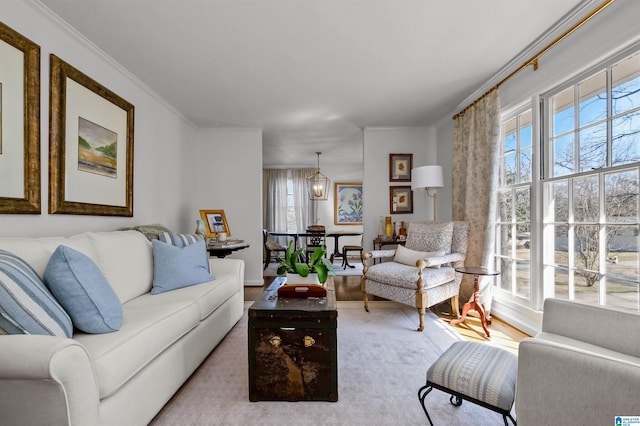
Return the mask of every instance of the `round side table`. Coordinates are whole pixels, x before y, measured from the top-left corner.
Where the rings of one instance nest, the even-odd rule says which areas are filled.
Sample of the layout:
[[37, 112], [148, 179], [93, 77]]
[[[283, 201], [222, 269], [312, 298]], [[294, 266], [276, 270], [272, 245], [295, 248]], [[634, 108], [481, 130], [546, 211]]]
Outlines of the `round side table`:
[[490, 333], [486, 325], [490, 323], [488, 319], [486, 318], [484, 310], [484, 305], [480, 303], [479, 285], [478, 280], [479, 276], [496, 276], [500, 274], [500, 271], [491, 270], [486, 268], [476, 267], [460, 267], [455, 269], [456, 272], [464, 274], [473, 275], [474, 277], [474, 296], [472, 301], [466, 303], [463, 307], [461, 318], [450, 321], [451, 326], [459, 324], [465, 320], [468, 312], [471, 309], [477, 311], [480, 317], [481, 323], [487, 338], [490, 338]]

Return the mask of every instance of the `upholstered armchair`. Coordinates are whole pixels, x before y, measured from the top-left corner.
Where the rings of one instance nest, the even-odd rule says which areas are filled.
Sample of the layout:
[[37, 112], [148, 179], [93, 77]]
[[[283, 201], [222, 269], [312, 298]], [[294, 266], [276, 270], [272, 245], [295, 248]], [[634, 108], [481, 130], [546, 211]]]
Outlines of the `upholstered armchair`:
[[[468, 222], [436, 222], [409, 223], [405, 247], [399, 246], [394, 250], [379, 250], [363, 253], [363, 273], [361, 287], [364, 297], [364, 307], [368, 312], [368, 295], [373, 295], [403, 304], [416, 307], [419, 315], [419, 324], [418, 331], [423, 331], [425, 309], [450, 298], [454, 315], [459, 316], [458, 297], [462, 274], [455, 272], [454, 268], [464, 266], [469, 231]], [[393, 257], [393, 261], [389, 261], [371, 265], [372, 259]]]

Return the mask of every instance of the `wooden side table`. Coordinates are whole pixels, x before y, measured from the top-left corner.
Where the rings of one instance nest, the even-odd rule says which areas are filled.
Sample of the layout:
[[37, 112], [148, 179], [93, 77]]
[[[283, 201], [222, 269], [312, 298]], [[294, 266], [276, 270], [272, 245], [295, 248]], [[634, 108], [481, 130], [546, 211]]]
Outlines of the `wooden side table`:
[[480, 297], [479, 284], [478, 282], [479, 276], [496, 276], [500, 274], [500, 272], [479, 267], [459, 267], [454, 270], [459, 273], [473, 275], [474, 277], [474, 296], [472, 301], [464, 304], [461, 317], [450, 322], [451, 325], [455, 325], [459, 324], [465, 320], [468, 312], [471, 309], [477, 311], [480, 317], [481, 323], [487, 338], [490, 338], [490, 333], [487, 328], [487, 324], [490, 324], [490, 320], [485, 316], [484, 305], [480, 303]]

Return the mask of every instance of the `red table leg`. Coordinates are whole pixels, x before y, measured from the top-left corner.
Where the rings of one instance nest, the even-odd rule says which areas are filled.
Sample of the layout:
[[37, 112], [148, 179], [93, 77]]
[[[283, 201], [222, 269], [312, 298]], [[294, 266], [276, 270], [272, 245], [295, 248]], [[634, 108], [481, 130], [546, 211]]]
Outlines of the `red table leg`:
[[462, 310], [462, 314], [460, 318], [451, 321], [450, 324], [455, 325], [459, 324], [465, 320], [467, 315], [468, 311], [472, 309], [478, 312], [481, 322], [483, 328], [486, 334], [486, 338], [490, 338], [490, 333], [486, 326], [488, 322], [487, 318], [485, 316], [484, 305], [480, 303], [480, 295], [478, 279], [479, 277], [478, 275], [474, 275], [474, 296], [473, 301], [465, 303]]

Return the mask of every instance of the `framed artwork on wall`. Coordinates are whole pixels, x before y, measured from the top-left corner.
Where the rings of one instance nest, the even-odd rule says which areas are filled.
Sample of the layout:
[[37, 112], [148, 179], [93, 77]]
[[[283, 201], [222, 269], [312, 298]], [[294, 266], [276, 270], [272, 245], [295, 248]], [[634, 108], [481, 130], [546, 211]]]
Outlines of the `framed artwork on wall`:
[[389, 181], [394, 182], [410, 182], [411, 180], [412, 160], [413, 154], [389, 154]]
[[50, 56], [50, 122], [49, 185], [49, 213], [119, 216], [133, 216], [133, 180], [134, 106], [119, 96], [54, 55]]
[[41, 214], [40, 121], [40, 47], [0, 21], [0, 204], [0, 214]]
[[410, 186], [390, 186], [390, 214], [413, 214], [413, 193]]
[[363, 209], [362, 182], [336, 182], [334, 186], [334, 225], [362, 225], [363, 221]]
[[205, 221], [207, 228], [208, 235], [206, 236], [209, 238], [217, 238], [217, 234], [220, 232], [225, 232], [227, 236], [231, 236], [230, 230], [225, 215], [224, 210], [200, 210], [200, 214], [201, 218]]

